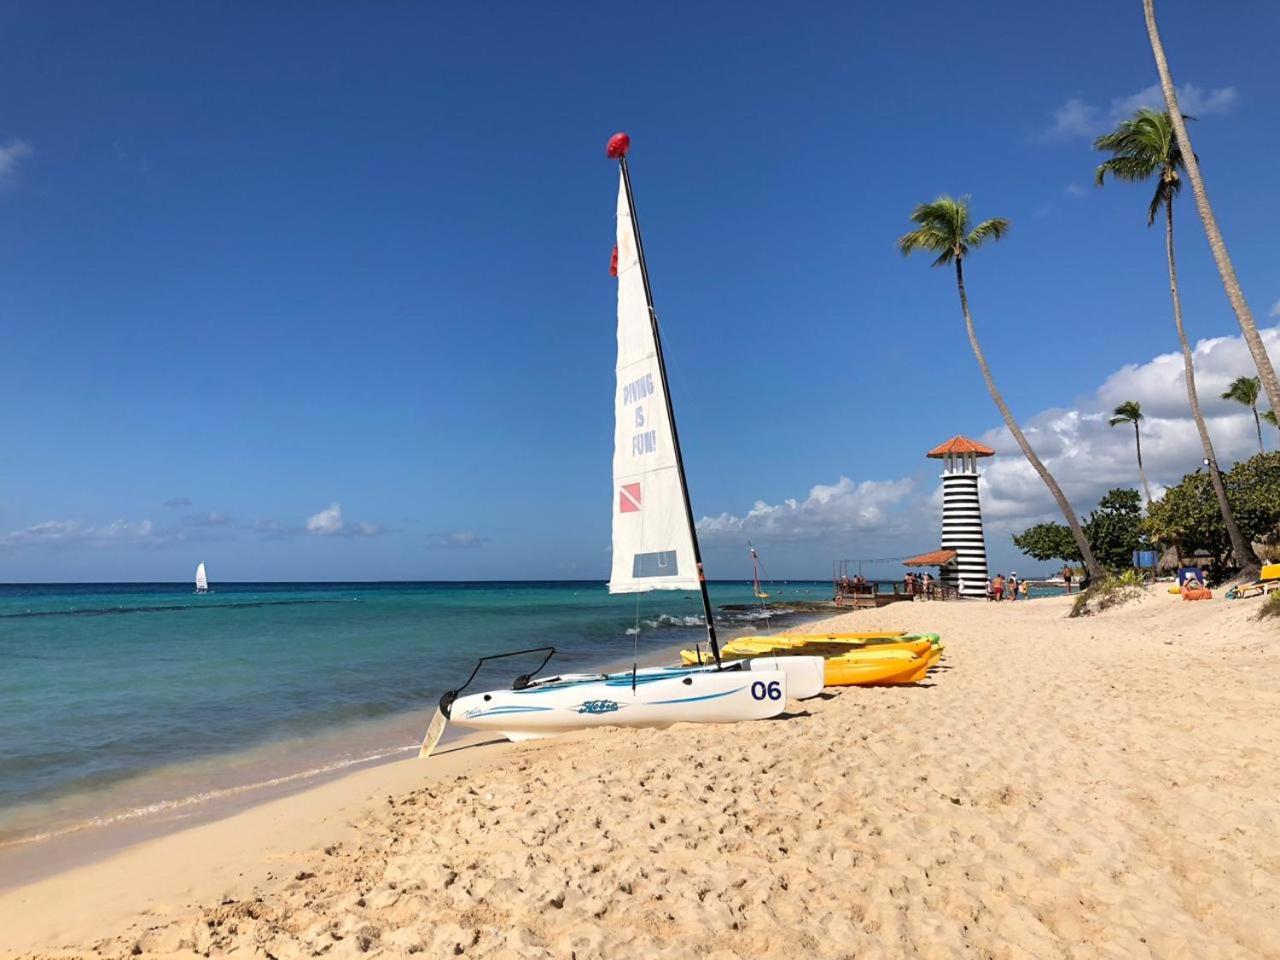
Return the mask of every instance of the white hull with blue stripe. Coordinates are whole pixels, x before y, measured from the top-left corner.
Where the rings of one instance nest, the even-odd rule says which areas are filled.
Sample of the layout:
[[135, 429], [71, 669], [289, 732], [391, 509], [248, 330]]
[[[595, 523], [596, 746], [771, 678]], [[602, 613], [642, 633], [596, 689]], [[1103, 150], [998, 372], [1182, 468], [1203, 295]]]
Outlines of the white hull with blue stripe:
[[785, 710], [787, 698], [787, 674], [781, 670], [689, 670], [661, 668], [636, 672], [634, 680], [631, 672], [606, 676], [554, 677], [534, 682], [522, 689], [494, 690], [459, 697], [450, 705], [450, 720], [454, 725], [496, 732], [513, 741], [553, 736], [581, 729], [609, 726], [666, 727], [679, 722], [724, 723], [772, 717]]

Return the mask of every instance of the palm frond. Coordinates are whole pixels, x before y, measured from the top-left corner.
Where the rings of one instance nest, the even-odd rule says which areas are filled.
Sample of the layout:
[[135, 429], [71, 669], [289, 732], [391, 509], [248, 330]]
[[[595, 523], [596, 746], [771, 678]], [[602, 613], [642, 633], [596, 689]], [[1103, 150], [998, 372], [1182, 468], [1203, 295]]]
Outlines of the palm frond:
[[1273, 426], [1280, 427], [1280, 419], [1279, 421], [1275, 410], [1267, 410], [1261, 414], [1261, 418]]
[[937, 252], [952, 247], [951, 236], [931, 225], [906, 233], [897, 240], [897, 246], [904, 256], [918, 251], [931, 252]]
[[983, 222], [973, 229], [964, 239], [964, 246], [976, 248], [989, 239], [995, 241], [1002, 239], [1009, 229], [1011, 223], [1005, 218], [992, 218]]
[[1132, 182], [1140, 182], [1146, 180], [1155, 173], [1160, 166], [1153, 158], [1127, 154], [1115, 156], [1105, 161], [1096, 168], [1095, 184], [1103, 185], [1106, 175], [1110, 174], [1114, 179]]
[[1095, 169], [1095, 182], [1101, 186], [1108, 175], [1119, 181], [1140, 182], [1158, 175], [1160, 183], [1148, 207], [1148, 225], [1153, 224], [1162, 206], [1171, 202], [1181, 190], [1180, 172], [1184, 163], [1169, 114], [1144, 108], [1119, 124], [1115, 130], [1096, 139], [1095, 148], [1113, 154]]
[[967, 255], [971, 247], [975, 247], [989, 239], [1000, 239], [1008, 229], [1009, 221], [999, 218], [987, 220], [970, 231], [969, 199], [967, 195], [958, 198], [942, 194], [929, 203], [918, 205], [909, 217], [919, 228], [901, 236], [897, 242], [898, 249], [905, 255], [921, 250], [936, 254], [932, 266], [943, 266]]
[[1115, 407], [1113, 415], [1108, 421], [1110, 426], [1114, 427], [1123, 423], [1136, 423], [1143, 418], [1139, 401], [1125, 401]]
[[1233, 381], [1225, 392], [1220, 395], [1222, 399], [1234, 400], [1246, 406], [1254, 406], [1259, 398], [1261, 391], [1261, 382], [1259, 377], [1240, 376]]

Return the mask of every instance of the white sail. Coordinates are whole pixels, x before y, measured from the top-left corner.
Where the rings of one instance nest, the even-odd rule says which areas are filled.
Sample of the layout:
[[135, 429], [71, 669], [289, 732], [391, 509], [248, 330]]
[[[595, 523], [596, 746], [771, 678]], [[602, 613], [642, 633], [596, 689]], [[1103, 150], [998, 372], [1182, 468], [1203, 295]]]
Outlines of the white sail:
[[609, 586], [610, 593], [642, 592], [658, 589], [699, 589], [699, 579], [669, 418], [637, 248], [636, 237], [624, 182], [620, 179], [617, 207], [617, 244], [618, 316], [612, 508], [612, 571]]
[[196, 568], [195, 581], [195, 587], [198, 592], [205, 592], [208, 588], [208, 583], [205, 564], [201, 561]]

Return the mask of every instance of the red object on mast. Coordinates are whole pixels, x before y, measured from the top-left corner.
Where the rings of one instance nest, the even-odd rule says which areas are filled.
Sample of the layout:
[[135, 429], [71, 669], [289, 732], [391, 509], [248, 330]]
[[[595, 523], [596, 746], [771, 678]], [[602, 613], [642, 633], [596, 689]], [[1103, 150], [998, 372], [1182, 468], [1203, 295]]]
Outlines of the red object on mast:
[[609, 140], [606, 147], [606, 156], [610, 159], [619, 159], [625, 156], [629, 152], [630, 144], [630, 136], [624, 132], [617, 132]]

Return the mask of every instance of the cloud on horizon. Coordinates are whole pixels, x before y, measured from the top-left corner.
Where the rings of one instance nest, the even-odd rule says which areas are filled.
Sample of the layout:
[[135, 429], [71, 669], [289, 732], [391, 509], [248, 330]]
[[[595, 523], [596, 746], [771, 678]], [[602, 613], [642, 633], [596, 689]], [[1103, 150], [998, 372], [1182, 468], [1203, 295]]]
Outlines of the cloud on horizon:
[[[1142, 363], [1126, 364], [1071, 406], [1045, 409], [1019, 421], [1032, 446], [1052, 472], [1081, 516], [1087, 515], [1106, 491], [1115, 487], [1139, 488], [1132, 428], [1109, 426], [1108, 419], [1117, 404], [1131, 399], [1141, 403], [1144, 464], [1154, 497], [1199, 466], [1204, 452], [1188, 406], [1181, 352], [1168, 352]], [[747, 513], [702, 517], [698, 532], [711, 543], [756, 538], [760, 541], [830, 541], [847, 549], [855, 543], [894, 544], [903, 555], [937, 543], [942, 503], [940, 483], [922, 491], [912, 478], [852, 480], [844, 476], [835, 484], [813, 486], [805, 499], [792, 498], [773, 505], [758, 500]], [[1008, 536], [1044, 519], [1061, 519], [1054, 500], [1002, 424], [971, 435], [994, 448], [998, 456], [982, 462], [980, 488], [989, 548], [1007, 556], [1013, 551]], [[1236, 376], [1254, 374], [1252, 358], [1241, 336], [1202, 339], [1192, 348], [1198, 392], [1219, 461], [1226, 466], [1257, 453], [1258, 445], [1251, 411], [1219, 396]], [[1280, 364], [1280, 325], [1260, 331], [1274, 361]], [[1270, 450], [1280, 445], [1280, 433], [1263, 428]]]
[[97, 526], [78, 520], [50, 520], [34, 524], [0, 537], [0, 546], [103, 546], [134, 543], [154, 543], [160, 540], [150, 519], [135, 523], [123, 520], [116, 520], [108, 524]]
[[305, 529], [308, 533], [324, 536], [365, 537], [376, 536], [386, 531], [379, 525], [365, 522], [348, 522], [344, 520], [341, 505], [335, 501], [328, 507], [309, 517], [306, 522]]
[[[162, 546], [183, 543], [224, 541], [238, 539], [241, 534], [251, 534], [266, 540], [285, 539], [312, 534], [350, 538], [379, 536], [387, 531], [381, 525], [365, 522], [348, 522], [343, 519], [340, 504], [336, 503], [311, 516], [305, 525], [289, 524], [268, 517], [246, 522], [215, 511], [186, 513], [167, 526], [158, 526], [151, 520], [131, 521], [120, 519], [100, 525], [81, 520], [46, 520], [0, 536], [0, 547], [41, 547], [65, 545], [139, 545]], [[173, 498], [166, 506], [180, 507], [187, 498]]]
[[[1133, 94], [1112, 99], [1106, 108], [1087, 102], [1079, 97], [1072, 97], [1051, 112], [1052, 123], [1037, 136], [1041, 140], [1058, 141], [1079, 138], [1092, 139], [1107, 131], [1142, 107], [1158, 110], [1166, 109], [1160, 84], [1153, 84]], [[1227, 112], [1235, 106], [1239, 99], [1237, 90], [1231, 86], [1207, 90], [1188, 83], [1178, 88], [1178, 101], [1183, 113], [1197, 118]]]
[[437, 548], [454, 549], [467, 549], [481, 546], [488, 542], [489, 538], [467, 530], [461, 530], [431, 535], [429, 546]]
[[757, 537], [779, 540], [811, 540], [835, 533], [850, 534], [871, 530], [881, 533], [892, 533], [899, 526], [894, 508], [903, 503], [914, 488], [914, 480], [907, 478], [890, 481], [868, 480], [856, 483], [843, 475], [835, 484], [815, 484], [804, 499], [789, 498], [773, 505], [759, 499], [746, 514], [738, 516], [725, 512], [713, 517], [702, 517], [697, 524], [699, 534], [709, 539]]

